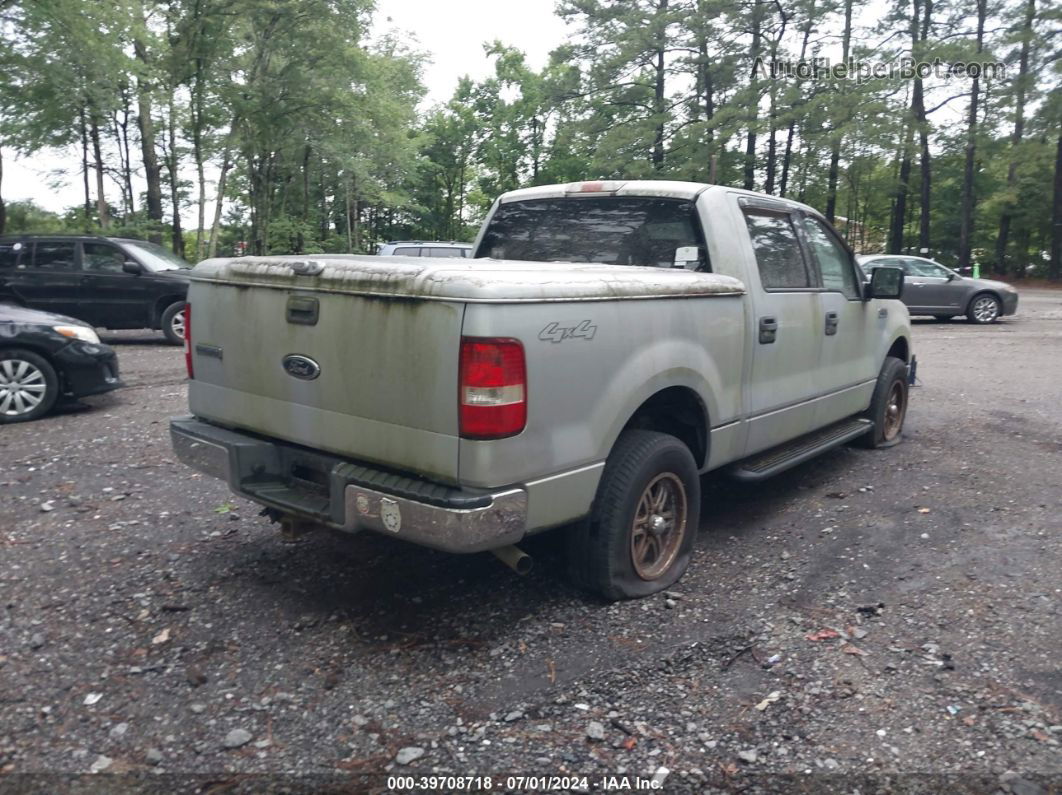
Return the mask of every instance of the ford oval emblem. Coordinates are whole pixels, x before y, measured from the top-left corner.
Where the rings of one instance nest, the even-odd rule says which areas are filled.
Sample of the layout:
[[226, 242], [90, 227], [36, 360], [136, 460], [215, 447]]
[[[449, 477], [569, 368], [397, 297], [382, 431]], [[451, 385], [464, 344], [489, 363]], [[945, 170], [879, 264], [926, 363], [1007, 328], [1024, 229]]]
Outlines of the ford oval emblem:
[[291, 354], [284, 357], [282, 361], [282, 365], [284, 369], [289, 375], [302, 380], [314, 380], [320, 375], [321, 369], [317, 362], [307, 356], [296, 354]]

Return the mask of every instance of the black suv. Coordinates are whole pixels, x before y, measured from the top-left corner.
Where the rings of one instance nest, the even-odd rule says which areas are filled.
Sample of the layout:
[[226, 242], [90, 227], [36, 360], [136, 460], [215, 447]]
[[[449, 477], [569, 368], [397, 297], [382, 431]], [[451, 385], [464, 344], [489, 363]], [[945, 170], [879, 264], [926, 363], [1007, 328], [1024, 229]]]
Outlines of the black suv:
[[184, 307], [188, 286], [189, 264], [161, 246], [140, 240], [86, 236], [23, 235], [0, 237], [0, 301], [73, 317], [96, 326], [111, 329], [160, 328], [171, 343], [182, 344], [184, 330]]

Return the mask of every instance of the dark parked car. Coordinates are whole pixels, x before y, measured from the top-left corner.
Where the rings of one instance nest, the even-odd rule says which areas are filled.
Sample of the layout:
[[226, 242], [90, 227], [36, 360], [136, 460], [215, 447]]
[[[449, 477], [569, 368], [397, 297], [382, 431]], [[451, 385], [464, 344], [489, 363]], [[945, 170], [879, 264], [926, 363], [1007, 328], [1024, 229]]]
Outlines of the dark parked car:
[[866, 276], [877, 266], [901, 267], [905, 273], [905, 284], [902, 300], [907, 306], [911, 315], [931, 315], [940, 320], [948, 320], [957, 315], [965, 315], [969, 322], [979, 324], [993, 323], [1000, 317], [1016, 314], [1019, 295], [1014, 288], [1003, 282], [962, 275], [934, 261], [925, 258], [907, 255], [866, 255], [857, 259]]
[[472, 244], [453, 241], [390, 241], [380, 245], [377, 254], [381, 256], [447, 257], [471, 257]]
[[0, 301], [74, 317], [94, 326], [112, 329], [160, 328], [172, 344], [183, 344], [184, 306], [188, 285], [188, 263], [157, 244], [137, 240], [88, 236], [60, 236], [27, 235], [0, 237]]
[[117, 358], [113, 349], [101, 343], [95, 331], [86, 324], [74, 319], [51, 313], [0, 303], [0, 424], [33, 420], [49, 412], [60, 399], [69, 400], [113, 390], [123, 385], [119, 378]]

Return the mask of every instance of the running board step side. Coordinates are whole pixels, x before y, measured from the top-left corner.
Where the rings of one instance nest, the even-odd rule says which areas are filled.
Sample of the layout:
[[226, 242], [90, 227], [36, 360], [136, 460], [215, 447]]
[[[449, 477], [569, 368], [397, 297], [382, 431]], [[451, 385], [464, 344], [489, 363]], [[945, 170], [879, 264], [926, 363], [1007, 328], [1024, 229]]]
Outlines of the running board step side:
[[874, 423], [864, 418], [854, 418], [839, 422], [738, 462], [730, 471], [731, 476], [739, 480], [749, 482], [764, 480], [810, 459], [821, 453], [872, 431]]

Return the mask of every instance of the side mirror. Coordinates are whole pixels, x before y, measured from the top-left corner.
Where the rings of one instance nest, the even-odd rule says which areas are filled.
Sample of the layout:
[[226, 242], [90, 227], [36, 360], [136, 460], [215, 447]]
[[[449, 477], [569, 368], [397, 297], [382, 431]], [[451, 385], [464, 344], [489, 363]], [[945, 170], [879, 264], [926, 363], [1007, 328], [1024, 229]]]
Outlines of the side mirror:
[[946, 278], [948, 282], [955, 280], [957, 277], [955, 273], [953, 273], [949, 272]]
[[122, 268], [123, 272], [133, 275], [139, 275], [143, 272], [143, 268], [140, 263], [132, 260], [127, 260], [123, 263]]
[[865, 293], [866, 301], [873, 298], [892, 299], [899, 299], [902, 295], [904, 284], [904, 272], [901, 268], [891, 267], [875, 267], [872, 271], [871, 277]]

